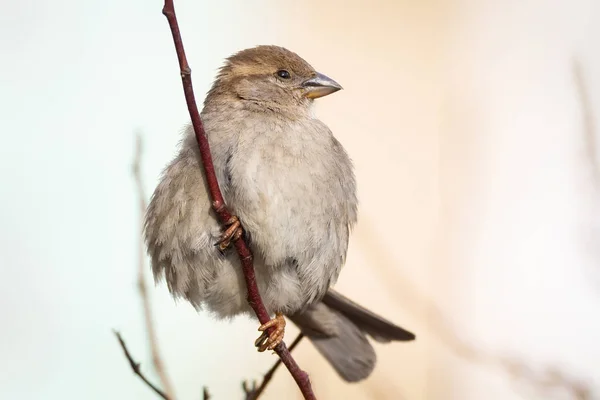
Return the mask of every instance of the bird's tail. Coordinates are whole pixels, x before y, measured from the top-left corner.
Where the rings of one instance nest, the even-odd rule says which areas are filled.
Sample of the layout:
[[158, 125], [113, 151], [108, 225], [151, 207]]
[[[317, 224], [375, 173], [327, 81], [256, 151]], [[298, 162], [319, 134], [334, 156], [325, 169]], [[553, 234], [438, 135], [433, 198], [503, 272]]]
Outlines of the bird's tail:
[[301, 313], [289, 317], [311, 341], [319, 351], [329, 362], [343, 379], [349, 382], [359, 381], [369, 376], [375, 366], [376, 356], [374, 349], [367, 339], [367, 334], [377, 341], [385, 343], [392, 341], [408, 341], [416, 339], [414, 334], [399, 327], [334, 291], [330, 289], [321, 302], [313, 305]]

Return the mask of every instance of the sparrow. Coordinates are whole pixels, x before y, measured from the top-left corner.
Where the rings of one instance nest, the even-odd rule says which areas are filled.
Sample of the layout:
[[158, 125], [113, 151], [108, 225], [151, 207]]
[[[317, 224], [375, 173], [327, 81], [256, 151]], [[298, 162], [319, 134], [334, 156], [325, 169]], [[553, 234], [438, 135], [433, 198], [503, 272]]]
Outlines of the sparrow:
[[[415, 335], [386, 320], [331, 289], [345, 263], [350, 231], [357, 219], [357, 196], [353, 165], [346, 151], [327, 126], [316, 117], [313, 110], [314, 100], [339, 91], [342, 87], [332, 79], [318, 72], [300, 56], [282, 47], [264, 45], [240, 51], [227, 59], [206, 97], [201, 115], [211, 152], [218, 182], [227, 206], [234, 215], [224, 232], [212, 207], [193, 127], [186, 128], [177, 154], [164, 170], [147, 209], [144, 224], [144, 235], [156, 283], [165, 278], [170, 293], [191, 303], [197, 310], [206, 309], [220, 319], [253, 313], [246, 299], [247, 290], [239, 259], [229, 244], [244, 234], [253, 254], [256, 279], [263, 301], [273, 319], [258, 329], [264, 332], [255, 343], [260, 351], [271, 350], [283, 340], [286, 315], [305, 334], [344, 380], [354, 382], [368, 377], [376, 364], [376, 354], [367, 336], [379, 342], [415, 340]], [[277, 328], [270, 334], [265, 333], [271, 326]]]

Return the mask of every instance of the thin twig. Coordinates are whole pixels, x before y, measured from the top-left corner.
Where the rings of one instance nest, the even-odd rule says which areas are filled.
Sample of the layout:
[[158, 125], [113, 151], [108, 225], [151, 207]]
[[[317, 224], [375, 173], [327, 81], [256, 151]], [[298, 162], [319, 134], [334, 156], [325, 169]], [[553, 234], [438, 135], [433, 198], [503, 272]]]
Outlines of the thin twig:
[[[179, 63], [181, 79], [188, 109], [199, 147], [203, 167], [212, 200], [212, 206], [222, 223], [226, 224], [232, 216], [225, 205], [217, 180], [208, 142], [198, 110], [192, 85], [191, 72], [186, 56], [174, 8], [173, 0], [165, 0], [162, 12], [167, 18], [172, 35]], [[261, 298], [256, 281], [255, 273], [250, 250], [242, 235], [234, 244], [240, 259], [246, 283], [248, 294], [248, 302], [256, 314], [261, 324], [268, 323], [270, 317]], [[312, 390], [310, 381], [307, 373], [300, 369], [283, 342], [274, 349], [296, 382], [305, 399], [317, 400]]]
[[[252, 381], [252, 387], [249, 387], [247, 380], [243, 381], [242, 387], [246, 396], [245, 400], [254, 400], [258, 399], [267, 386], [271, 380], [274, 374], [278, 368], [282, 363], [281, 359], [278, 359], [271, 368], [264, 376], [261, 384], [258, 388], [256, 385], [256, 381]], [[295, 340], [291, 344], [288, 351], [292, 352], [294, 349], [300, 342], [304, 336], [303, 333], [299, 333]]]
[[[153, 321], [151, 303], [148, 295], [145, 280], [144, 245], [140, 235], [138, 254], [138, 274], [137, 283], [142, 301], [147, 335], [153, 363], [155, 370], [158, 375], [165, 394], [171, 400], [175, 399], [173, 387], [169, 379], [159, 351], [157, 339]], [[145, 213], [147, 206], [141, 171], [142, 143], [141, 134], [136, 134], [136, 143], [134, 159], [132, 167], [134, 177], [139, 198], [139, 209], [142, 215]]]
[[584, 143], [586, 151], [586, 156], [596, 188], [600, 187], [600, 169], [597, 151], [597, 146], [596, 123], [594, 119], [592, 103], [585, 77], [580, 63], [578, 59], [574, 59], [572, 64], [575, 85], [579, 99], [583, 120], [583, 125]]
[[[410, 277], [397, 273], [398, 269], [385, 268], [378, 270], [382, 275], [382, 281], [388, 288], [387, 292], [393, 296], [399, 304], [421, 305], [419, 309], [411, 309], [413, 315], [426, 315], [430, 332], [457, 356], [466, 361], [483, 367], [496, 368], [512, 379], [519, 379], [521, 384], [528, 387], [540, 394], [537, 398], [550, 398], [548, 393], [562, 390], [570, 395], [572, 400], [585, 400], [600, 399], [600, 394], [588, 383], [581, 379], [571, 378], [564, 372], [552, 366], [540, 367], [534, 367], [532, 363], [505, 356], [476, 346], [457, 331], [439, 306], [410, 283]], [[378, 237], [367, 222], [362, 225], [362, 233], [358, 241], [363, 245], [362, 250], [366, 252], [368, 259], [377, 259], [380, 265], [397, 265], [397, 261], [390, 259], [391, 253], [383, 247], [379, 241], [372, 239]], [[552, 386], [546, 383], [552, 381]]]
[[158, 395], [162, 398], [166, 400], [173, 400], [169, 397], [161, 390], [146, 378], [144, 374], [141, 371], [140, 366], [141, 364], [135, 361], [132, 357], [124, 341], [119, 332], [115, 331], [114, 332], [129, 363], [134, 373], [140, 377], [140, 379]]

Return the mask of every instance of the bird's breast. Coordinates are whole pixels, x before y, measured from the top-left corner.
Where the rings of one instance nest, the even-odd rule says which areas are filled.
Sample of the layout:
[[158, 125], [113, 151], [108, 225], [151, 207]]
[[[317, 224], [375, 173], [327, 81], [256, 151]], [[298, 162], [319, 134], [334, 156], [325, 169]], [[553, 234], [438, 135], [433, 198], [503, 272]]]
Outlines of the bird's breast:
[[266, 264], [277, 264], [290, 257], [309, 256], [338, 233], [331, 225], [344, 222], [334, 220], [337, 210], [343, 207], [343, 199], [339, 195], [339, 187], [344, 178], [335, 167], [336, 160], [332, 159], [331, 138], [328, 130], [322, 131], [315, 126], [305, 125], [280, 126], [272, 125], [240, 138], [237, 148], [229, 163], [229, 173], [231, 177], [230, 204], [252, 237], [252, 241], [264, 254]]

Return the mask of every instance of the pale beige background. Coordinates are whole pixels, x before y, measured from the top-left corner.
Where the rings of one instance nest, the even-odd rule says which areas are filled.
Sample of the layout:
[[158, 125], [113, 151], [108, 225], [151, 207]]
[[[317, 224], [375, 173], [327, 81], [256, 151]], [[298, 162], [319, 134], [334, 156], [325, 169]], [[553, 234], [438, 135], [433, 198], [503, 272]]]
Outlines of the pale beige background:
[[[367, 382], [345, 385], [307, 342], [298, 347], [297, 360], [309, 371], [320, 399], [498, 400], [600, 398], [600, 321], [599, 187], [596, 143], [600, 103], [600, 7], [597, 1], [304, 1], [210, 2], [176, 1], [198, 99], [202, 99], [222, 59], [238, 49], [268, 43], [290, 47], [346, 89], [319, 101], [317, 114], [330, 126], [355, 160], [361, 202], [359, 223], [353, 235], [348, 261], [337, 288], [418, 334], [415, 343], [378, 346], [379, 367]], [[0, 319], [0, 398], [55, 399], [154, 398], [132, 375], [110, 331], [120, 328], [137, 358], [153, 378], [134, 281], [138, 216], [130, 169], [134, 129], [142, 129], [145, 139], [144, 178], [150, 192], [164, 164], [172, 157], [180, 129], [187, 120], [171, 39], [158, 1], [100, 2], [28, 0], [5, 5], [0, 21], [0, 44], [4, 60], [0, 67], [0, 170], [3, 187], [0, 211]], [[216, 322], [185, 304], [175, 304], [161, 285], [152, 294], [161, 346], [180, 399], [198, 399], [202, 385], [209, 385], [215, 400], [241, 398], [240, 379], [260, 377], [275, 358], [257, 354], [250, 345], [256, 333], [255, 321]], [[281, 370], [264, 398], [299, 399], [291, 378]]]

